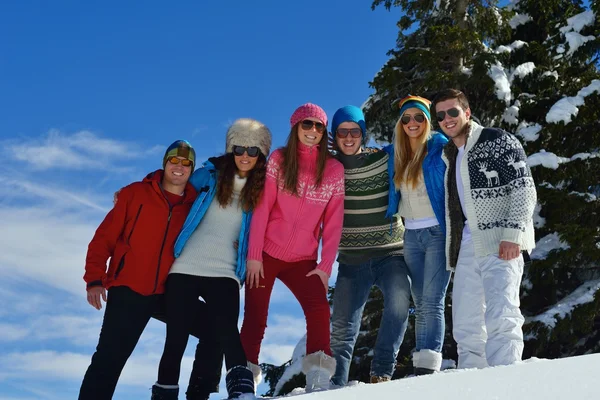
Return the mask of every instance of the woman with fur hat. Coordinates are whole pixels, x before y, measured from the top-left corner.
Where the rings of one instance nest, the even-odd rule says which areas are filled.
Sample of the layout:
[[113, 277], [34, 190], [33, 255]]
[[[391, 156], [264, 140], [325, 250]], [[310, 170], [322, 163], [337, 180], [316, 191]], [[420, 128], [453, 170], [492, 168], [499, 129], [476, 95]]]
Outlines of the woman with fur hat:
[[[177, 399], [181, 362], [187, 343], [190, 324], [195, 318], [189, 314], [200, 296], [207, 304], [206, 326], [212, 331], [209, 335], [224, 351], [227, 369], [226, 382], [229, 398], [254, 398], [254, 385], [252, 372], [247, 367], [247, 361], [240, 339], [237, 325], [239, 313], [239, 290], [245, 279], [246, 271], [246, 257], [251, 217], [260, 200], [265, 182], [266, 168], [266, 157], [270, 151], [271, 133], [265, 125], [253, 119], [237, 119], [228, 130], [226, 140], [226, 154], [218, 159], [209, 159], [191, 176], [190, 183], [200, 190], [175, 244], [174, 252], [176, 258], [169, 275], [166, 286], [167, 335], [164, 351], [160, 362], [157, 381], [152, 390], [152, 400]], [[193, 385], [195, 377], [191, 377], [187, 395], [188, 399], [207, 398], [209, 393], [197, 393], [202, 389]]]
[[[241, 332], [242, 343], [256, 380], [260, 379], [258, 360], [261, 344], [266, 326], [269, 302], [275, 279], [279, 278], [292, 292], [302, 306], [307, 323], [307, 346], [302, 368], [307, 377], [306, 391], [328, 388], [330, 379], [335, 370], [335, 360], [331, 357], [330, 340], [330, 311], [327, 297], [328, 281], [341, 237], [344, 203], [344, 170], [342, 164], [329, 155], [327, 144], [327, 116], [323, 109], [315, 104], [307, 103], [296, 109], [290, 119], [291, 129], [286, 145], [272, 153], [267, 165], [267, 175], [263, 195], [251, 222], [246, 282], [244, 320]], [[317, 263], [319, 242], [322, 238], [321, 262]]]
[[448, 140], [443, 134], [434, 132], [431, 128], [430, 101], [422, 97], [409, 95], [399, 102], [400, 117], [395, 127], [395, 135], [390, 155], [390, 205], [396, 205], [396, 209], [403, 218], [405, 227], [404, 240], [404, 256], [412, 281], [412, 294], [416, 310], [416, 347], [412, 357], [416, 375], [433, 373], [440, 370], [442, 361], [442, 351], [445, 329], [445, 319], [444, 315], [445, 297], [450, 278], [450, 272], [446, 270], [445, 253], [445, 212], [444, 183], [445, 165], [441, 157], [443, 148]]

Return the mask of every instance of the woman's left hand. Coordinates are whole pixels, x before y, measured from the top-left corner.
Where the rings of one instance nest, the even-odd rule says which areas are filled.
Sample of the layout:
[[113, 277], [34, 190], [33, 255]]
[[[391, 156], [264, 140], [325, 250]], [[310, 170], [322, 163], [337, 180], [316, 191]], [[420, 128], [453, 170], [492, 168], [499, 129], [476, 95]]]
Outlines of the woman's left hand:
[[328, 282], [329, 278], [328, 274], [323, 271], [319, 269], [314, 269], [305, 276], [309, 277], [313, 275], [317, 275], [321, 280], [325, 289], [326, 293], [328, 290]]

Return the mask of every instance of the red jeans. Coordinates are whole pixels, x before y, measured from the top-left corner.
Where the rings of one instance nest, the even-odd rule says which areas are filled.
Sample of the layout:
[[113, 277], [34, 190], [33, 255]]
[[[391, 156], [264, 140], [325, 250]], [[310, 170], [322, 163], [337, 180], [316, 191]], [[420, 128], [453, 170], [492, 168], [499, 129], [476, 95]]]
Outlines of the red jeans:
[[291, 291], [299, 302], [303, 310], [307, 325], [307, 344], [306, 353], [310, 354], [318, 351], [322, 351], [331, 356], [330, 341], [330, 309], [327, 298], [327, 294], [320, 279], [316, 274], [306, 278], [307, 273], [316, 268], [316, 260], [309, 260], [290, 263], [278, 260], [263, 252], [263, 259], [264, 279], [260, 279], [259, 287], [250, 289], [245, 285], [245, 300], [244, 317], [240, 337], [248, 361], [258, 365], [258, 358], [262, 341], [267, 324], [268, 309], [275, 278], [279, 278]]

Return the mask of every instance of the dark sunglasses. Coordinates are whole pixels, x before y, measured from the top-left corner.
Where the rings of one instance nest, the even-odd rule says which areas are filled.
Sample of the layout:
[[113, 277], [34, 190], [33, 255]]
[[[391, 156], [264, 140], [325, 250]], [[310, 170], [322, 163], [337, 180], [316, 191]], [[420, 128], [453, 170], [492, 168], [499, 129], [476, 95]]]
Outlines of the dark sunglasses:
[[308, 131], [312, 130], [313, 127], [315, 127], [316, 131], [320, 133], [323, 133], [325, 129], [325, 125], [323, 123], [310, 120], [304, 120], [301, 122], [301, 126], [303, 130]]
[[419, 123], [419, 124], [424, 122], [425, 120], [425, 115], [423, 114], [417, 114], [413, 116], [407, 115], [402, 116], [401, 119], [400, 118], [402, 124], [405, 125], [409, 123], [412, 117], [413, 120], [414, 119], [415, 122]]
[[450, 117], [454, 118], [458, 117], [460, 114], [460, 110], [457, 108], [453, 107], [445, 111], [440, 111], [436, 113], [436, 115], [438, 122], [442, 122], [445, 118], [447, 113]]
[[176, 156], [173, 156], [166, 159], [172, 164], [178, 165], [177, 164], [181, 163], [182, 166], [186, 167], [191, 166], [193, 165], [193, 161], [192, 161], [188, 159], [181, 159]]
[[360, 128], [338, 128], [336, 132], [336, 136], [340, 138], [345, 138], [350, 134], [352, 138], [359, 138], [362, 136], [362, 132]]
[[247, 153], [249, 157], [257, 157], [260, 152], [260, 150], [258, 147], [254, 146], [249, 147], [233, 145], [233, 154], [236, 156], [241, 156], [245, 153]]

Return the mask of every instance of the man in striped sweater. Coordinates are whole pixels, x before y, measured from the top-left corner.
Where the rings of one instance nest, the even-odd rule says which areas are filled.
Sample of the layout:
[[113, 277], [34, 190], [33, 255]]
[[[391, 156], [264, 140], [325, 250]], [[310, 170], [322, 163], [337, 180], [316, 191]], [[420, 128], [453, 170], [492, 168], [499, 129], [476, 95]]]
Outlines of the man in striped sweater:
[[404, 228], [399, 217], [394, 214], [391, 219], [385, 218], [388, 208], [389, 175], [388, 170], [388, 155], [385, 151], [365, 152], [362, 147], [366, 138], [366, 125], [362, 111], [356, 106], [345, 106], [337, 111], [333, 117], [332, 128], [338, 160], [345, 166], [345, 192], [343, 228], [338, 257], [339, 266], [333, 304], [331, 348], [337, 363], [336, 372], [332, 379], [333, 384], [340, 386], [347, 384], [352, 354], [361, 323], [361, 317], [371, 289], [375, 285], [382, 291], [384, 298], [384, 310], [374, 351], [370, 374], [372, 383], [390, 380], [395, 368], [396, 358], [406, 330], [410, 295], [410, 282], [403, 256], [403, 236]]

